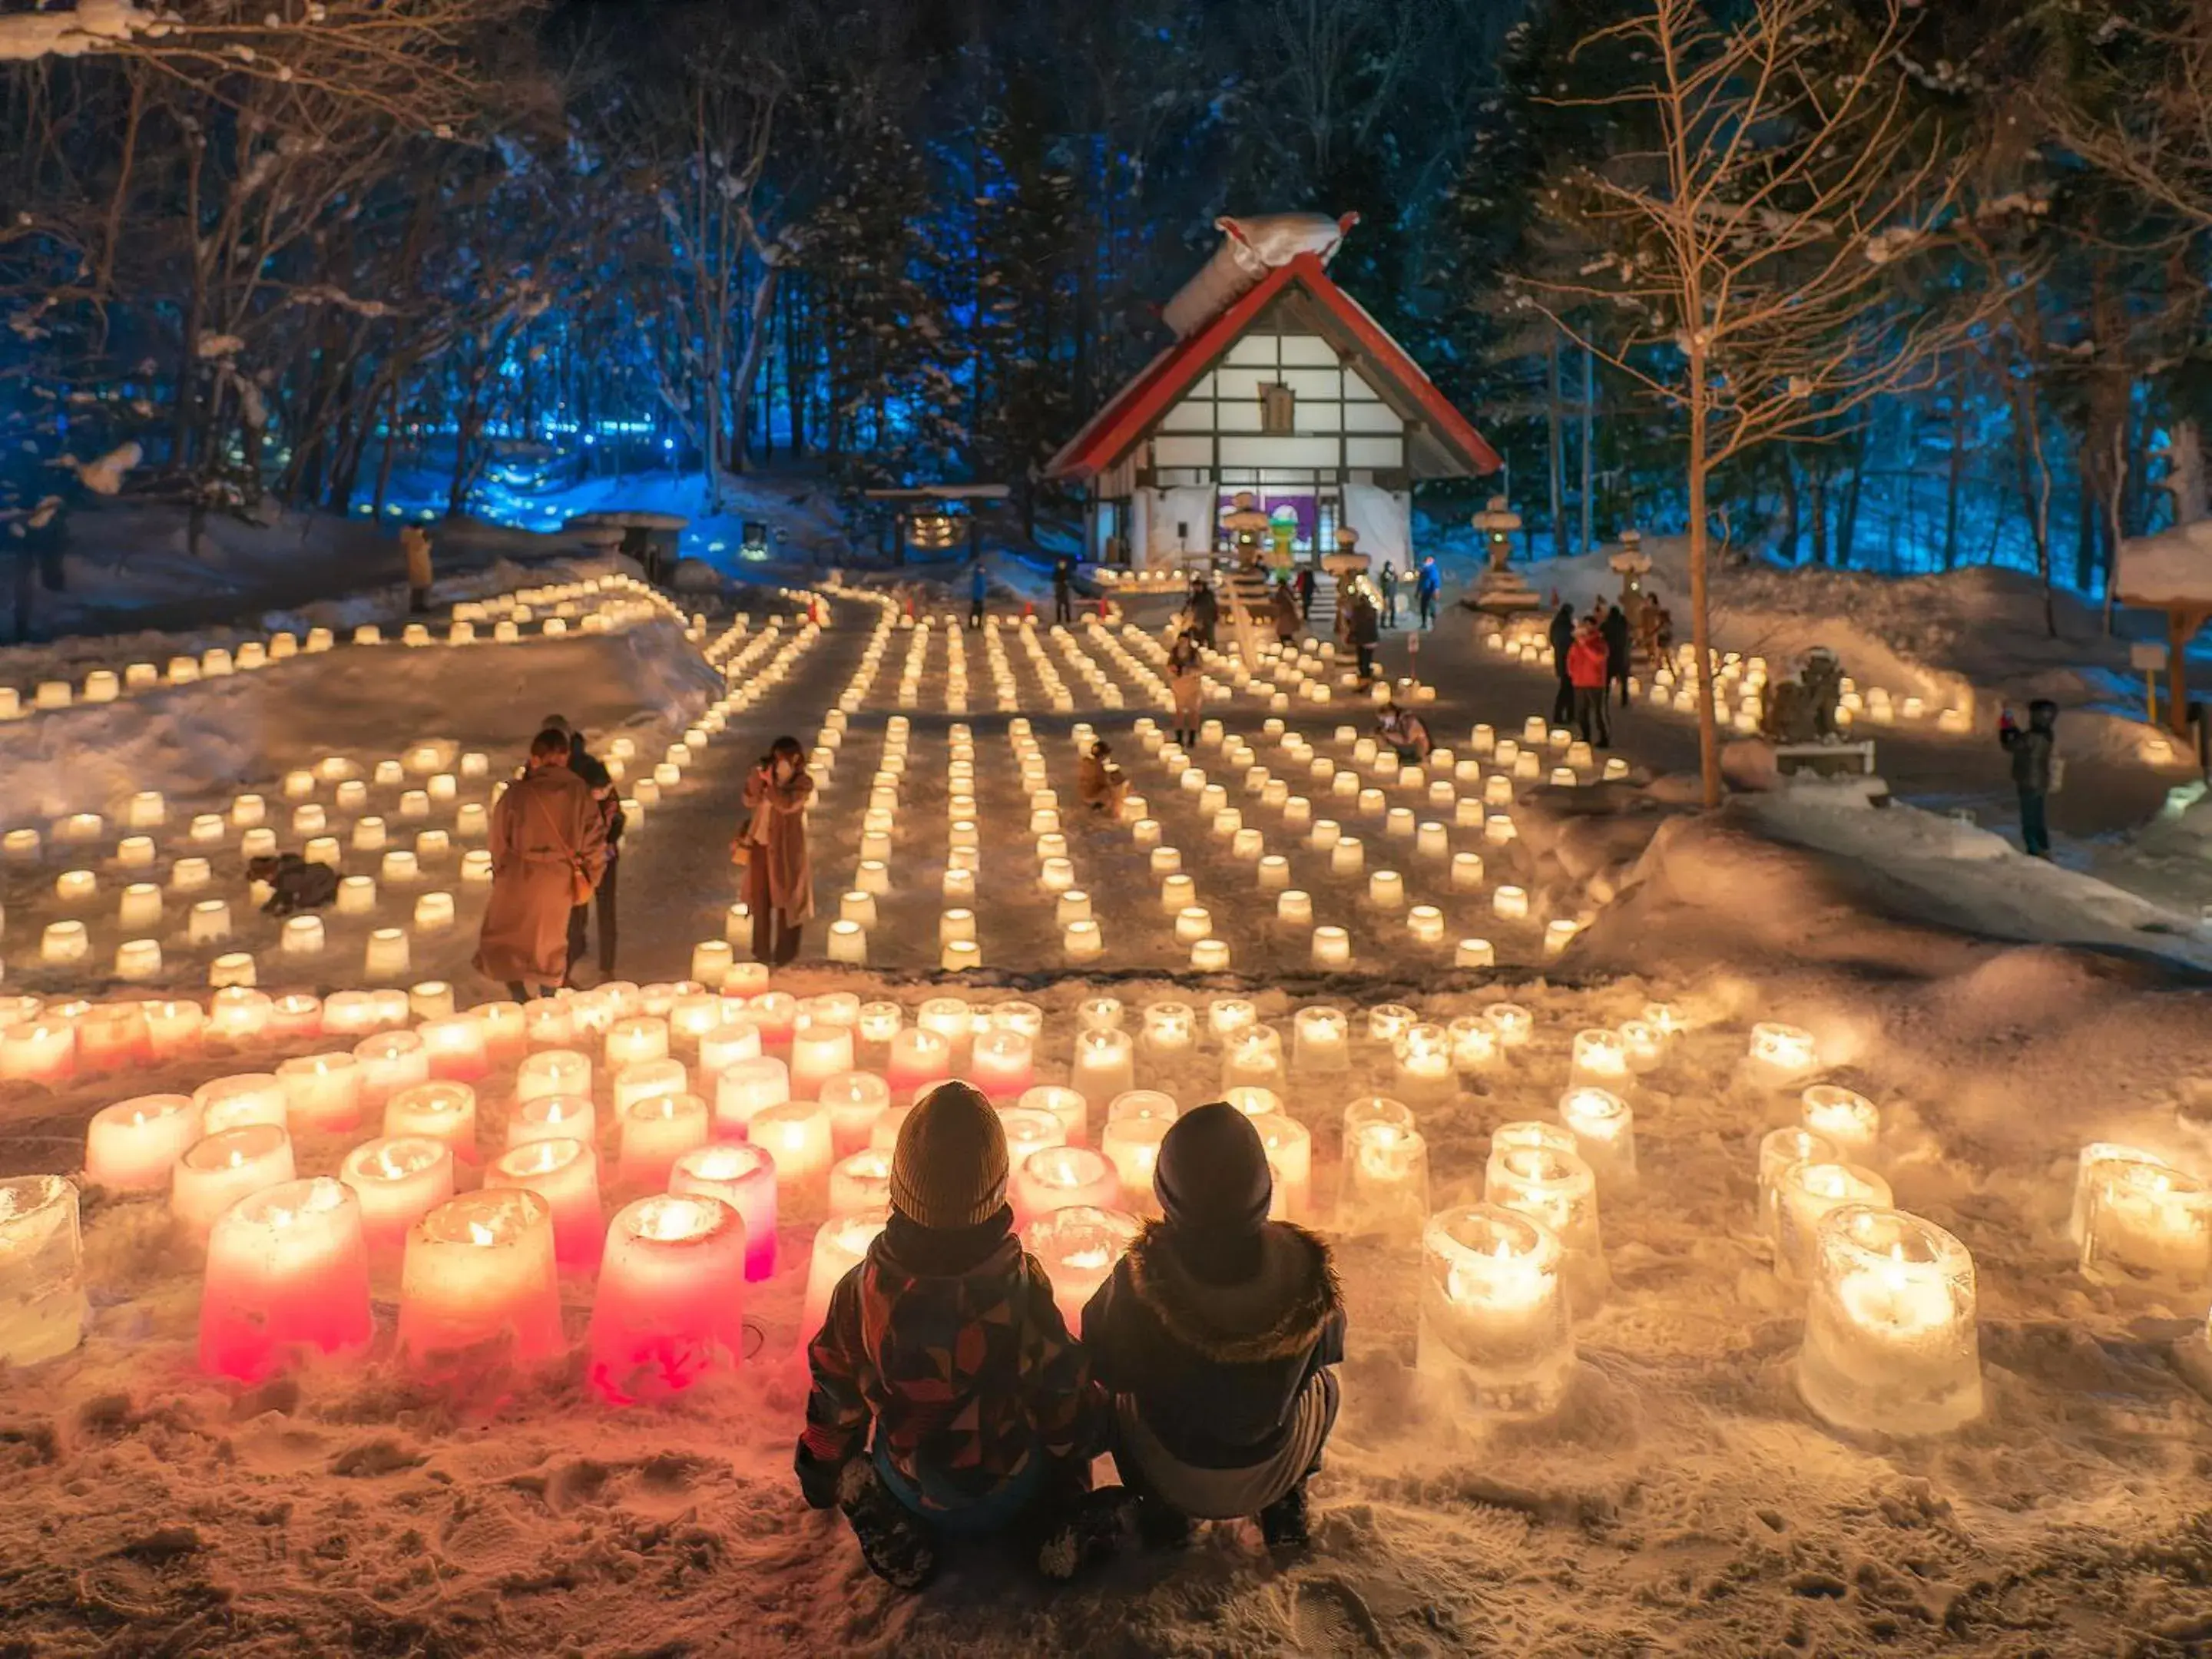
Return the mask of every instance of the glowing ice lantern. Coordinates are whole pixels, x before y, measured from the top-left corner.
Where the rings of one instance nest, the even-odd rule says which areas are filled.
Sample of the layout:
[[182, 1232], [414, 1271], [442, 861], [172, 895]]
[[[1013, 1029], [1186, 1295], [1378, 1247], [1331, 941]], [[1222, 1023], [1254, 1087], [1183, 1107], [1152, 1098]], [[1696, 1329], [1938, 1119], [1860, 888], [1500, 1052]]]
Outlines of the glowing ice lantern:
[[1572, 1305], [1578, 1317], [1591, 1313], [1603, 1302], [1611, 1284], [1602, 1247], [1595, 1177], [1588, 1163], [1577, 1155], [1546, 1145], [1498, 1145], [1494, 1139], [1485, 1175], [1485, 1201], [1526, 1214], [1542, 1223], [1558, 1239], [1565, 1253], [1564, 1269]]
[[1574, 1136], [1577, 1152], [1589, 1164], [1601, 1187], [1625, 1187], [1634, 1182], [1638, 1170], [1632, 1109], [1624, 1099], [1605, 1088], [1589, 1084], [1571, 1087], [1558, 1103], [1560, 1121]]
[[804, 1295], [799, 1340], [803, 1348], [820, 1328], [838, 1283], [864, 1260], [885, 1224], [888, 1212], [877, 1210], [833, 1217], [816, 1231]]
[[1786, 1088], [1797, 1082], [1818, 1066], [1816, 1042], [1811, 1031], [1780, 1023], [1764, 1022], [1754, 1024], [1749, 1036], [1747, 1068], [1753, 1081], [1769, 1088]]
[[1826, 1137], [1801, 1127], [1785, 1127], [1771, 1130], [1760, 1138], [1758, 1152], [1756, 1214], [1759, 1232], [1778, 1253], [1778, 1220], [1779, 1184], [1784, 1172], [1796, 1164], [1835, 1164], [1842, 1161], [1837, 1146]]
[[1881, 1117], [1879, 1108], [1859, 1094], [1835, 1085], [1815, 1085], [1805, 1090], [1801, 1096], [1802, 1127], [1832, 1141], [1845, 1161], [1872, 1164], [1880, 1133]]
[[1194, 1042], [1194, 1014], [1188, 1004], [1169, 1001], [1147, 1004], [1143, 1012], [1143, 1036], [1148, 1054], [1155, 1057], [1187, 1052]]
[[362, 1079], [361, 1063], [350, 1054], [335, 1053], [289, 1058], [277, 1064], [276, 1075], [283, 1092], [285, 1120], [290, 1125], [325, 1131], [351, 1129], [358, 1121]]
[[[714, 1115], [718, 1129], [743, 1133], [753, 1115], [768, 1107], [783, 1103], [791, 1097], [787, 1062], [776, 1057], [763, 1055], [734, 1061], [722, 1070], [717, 1079]], [[672, 1091], [658, 1089], [654, 1093]]]
[[1304, 1220], [1310, 1208], [1311, 1136], [1304, 1126], [1279, 1110], [1253, 1115], [1250, 1121], [1259, 1135], [1273, 1181], [1270, 1214], [1280, 1219]]
[[644, 1061], [665, 1058], [669, 1051], [669, 1028], [665, 1019], [649, 1017], [635, 1017], [616, 1020], [607, 1030], [605, 1040], [605, 1060], [612, 1070]]
[[1117, 1030], [1091, 1030], [1077, 1033], [1069, 1081], [1093, 1108], [1102, 1107], [1115, 1096], [1133, 1088], [1133, 1045], [1128, 1033]]
[[734, 1208], [717, 1197], [655, 1195], [636, 1200], [617, 1212], [609, 1230], [589, 1326], [587, 1376], [600, 1394], [617, 1404], [682, 1391], [710, 1370], [737, 1366], [744, 1355], [743, 1295], [748, 1241], [744, 1221]]
[[1063, 1321], [1072, 1328], [1079, 1328], [1083, 1309], [1104, 1282], [1141, 1228], [1136, 1217], [1124, 1212], [1088, 1205], [1059, 1207], [1030, 1222], [1022, 1231], [1023, 1247], [1044, 1267]]
[[1490, 1203], [1439, 1212], [1424, 1230], [1418, 1304], [1417, 1370], [1449, 1404], [1486, 1413], [1538, 1418], [1554, 1411], [1566, 1395], [1576, 1361], [1562, 1243], [1540, 1220]]
[[53, 1174], [0, 1178], [0, 1364], [28, 1365], [71, 1352], [78, 1346], [88, 1304], [82, 1278], [82, 1251], [77, 1188], [69, 1181]]
[[2082, 1274], [2094, 1283], [2119, 1287], [2149, 1291], [2202, 1304], [2212, 1281], [2212, 1185], [2180, 1170], [2147, 1159], [2107, 1158], [2092, 1165], [2079, 1261]]
[[1414, 942], [1421, 944], [1441, 944], [1444, 936], [1444, 919], [1442, 910], [1437, 907], [1426, 904], [1413, 906], [1407, 912], [1407, 932]]
[[1796, 1164], [1783, 1170], [1775, 1184], [1776, 1269], [1786, 1283], [1804, 1284], [1814, 1267], [1817, 1231], [1822, 1217], [1844, 1205], [1887, 1206], [1893, 1200], [1886, 1180], [1869, 1169], [1842, 1162]]
[[1796, 1378], [1801, 1398], [1823, 1421], [1848, 1431], [1911, 1437], [1943, 1433], [1974, 1419], [1983, 1408], [1972, 1257], [1960, 1241], [1930, 1222], [1887, 1207], [1851, 1203], [1830, 1212], [1820, 1224]]
[[198, 1086], [192, 1097], [204, 1135], [256, 1124], [285, 1127], [289, 1121], [288, 1095], [281, 1079], [272, 1073], [248, 1073], [214, 1079]]
[[191, 1238], [204, 1242], [219, 1215], [248, 1194], [295, 1178], [291, 1138], [281, 1126], [257, 1121], [209, 1135], [188, 1147], [172, 1170], [170, 1209]]
[[1125, 1206], [1141, 1213], [1157, 1213], [1158, 1208], [1152, 1188], [1152, 1177], [1158, 1158], [1160, 1142], [1174, 1120], [1171, 1116], [1127, 1115], [1108, 1122], [1100, 1134], [1100, 1150], [1115, 1167]]
[[42, 932], [40, 947], [41, 962], [58, 964], [78, 963], [88, 959], [90, 953], [88, 932], [83, 921], [64, 921], [48, 924]]
[[413, 1137], [434, 1139], [448, 1146], [458, 1162], [472, 1164], [477, 1159], [477, 1099], [475, 1091], [464, 1083], [441, 1080], [418, 1083], [392, 1094], [384, 1104], [383, 1131], [386, 1138]]
[[1315, 967], [1333, 968], [1347, 965], [1352, 958], [1349, 931], [1341, 926], [1326, 925], [1314, 928], [1310, 944], [1311, 957]]
[[1333, 1007], [1316, 1006], [1297, 1009], [1292, 1019], [1292, 1066], [1302, 1072], [1332, 1073], [1348, 1070], [1350, 1061], [1349, 1020], [1342, 1012]]
[[289, 1369], [306, 1354], [339, 1355], [362, 1352], [372, 1338], [368, 1253], [359, 1196], [341, 1181], [324, 1177], [284, 1182], [250, 1194], [223, 1212], [213, 1224], [202, 1291], [198, 1352], [203, 1370], [246, 1382], [257, 1382]]
[[489, 1189], [446, 1200], [408, 1230], [399, 1300], [397, 1346], [413, 1370], [469, 1376], [504, 1365], [529, 1367], [555, 1358], [563, 1350], [551, 1208], [538, 1193], [520, 1188]]
[[1396, 1085], [1415, 1097], [1428, 1100], [1451, 1093], [1455, 1078], [1449, 1035], [1443, 1027], [1431, 1024], [1418, 1024], [1407, 1030], [1395, 1042]]
[[1528, 896], [1525, 889], [1514, 884], [1502, 884], [1492, 891], [1492, 913], [1502, 921], [1524, 921], [1528, 914]]
[[1339, 1228], [1350, 1234], [1379, 1234], [1407, 1240], [1419, 1236], [1428, 1216], [1428, 1152], [1412, 1113], [1402, 1103], [1382, 1097], [1367, 1097], [1350, 1103], [1344, 1113], [1344, 1161], [1339, 1200]]
[[408, 935], [404, 930], [395, 927], [373, 929], [368, 935], [365, 947], [364, 974], [370, 979], [387, 979], [404, 975], [410, 968]]
[[576, 1139], [542, 1138], [516, 1145], [493, 1160], [485, 1173], [485, 1189], [526, 1189], [544, 1200], [550, 1212], [556, 1261], [562, 1267], [587, 1267], [599, 1260], [604, 1240], [597, 1156], [591, 1146]]

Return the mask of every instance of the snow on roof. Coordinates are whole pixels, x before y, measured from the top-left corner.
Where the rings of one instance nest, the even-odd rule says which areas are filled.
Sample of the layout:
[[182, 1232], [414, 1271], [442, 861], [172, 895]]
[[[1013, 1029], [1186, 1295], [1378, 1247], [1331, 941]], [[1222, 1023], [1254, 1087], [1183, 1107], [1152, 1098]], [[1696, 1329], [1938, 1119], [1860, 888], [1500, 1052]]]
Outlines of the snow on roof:
[[1298, 254], [1311, 253], [1326, 264], [1358, 216], [1355, 212], [1334, 220], [1322, 214], [1298, 212], [1239, 218], [1224, 216], [1213, 222], [1224, 238], [1208, 260], [1162, 308], [1162, 319], [1179, 338], [1187, 337], [1216, 317], [1272, 271], [1291, 263]]
[[2212, 519], [2173, 526], [2148, 536], [2124, 539], [2118, 546], [2115, 564], [2114, 592], [2122, 603], [2152, 607], [2199, 605], [2212, 610]]
[[688, 527], [690, 520], [680, 515], [640, 510], [602, 510], [574, 516], [568, 520], [566, 527], [571, 530], [599, 528], [638, 528], [665, 531], [681, 531]]
[[1295, 284], [1312, 297], [1381, 382], [1376, 390], [1421, 419], [1425, 432], [1456, 465], [1460, 474], [1486, 474], [1501, 465], [1498, 455], [1392, 337], [1361, 306], [1328, 277], [1318, 254], [1303, 251], [1272, 270], [1206, 325], [1163, 351], [1106, 404], [1047, 464], [1047, 477], [1086, 480], [1119, 462], [1178, 398], [1226, 353], [1279, 293]]

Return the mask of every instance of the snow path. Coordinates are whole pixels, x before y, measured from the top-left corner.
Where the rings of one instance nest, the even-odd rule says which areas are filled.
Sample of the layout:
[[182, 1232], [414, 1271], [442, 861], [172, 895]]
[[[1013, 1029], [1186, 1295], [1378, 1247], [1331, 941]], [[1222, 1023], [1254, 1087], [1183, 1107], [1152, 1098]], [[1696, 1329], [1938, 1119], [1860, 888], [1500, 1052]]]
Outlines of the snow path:
[[[1046, 1009], [1041, 1073], [1066, 1066], [1078, 1001], [1249, 994], [1278, 1029], [1301, 1002], [1407, 1002], [1439, 1021], [1510, 996], [1537, 1017], [1532, 1045], [1417, 1113], [1431, 1146], [1435, 1205], [1469, 1198], [1498, 1123], [1553, 1115], [1574, 1031], [1632, 1017], [1652, 995], [1677, 1000], [1697, 1024], [1638, 1091], [1642, 1184], [1605, 1204], [1614, 1296], [1579, 1332], [1583, 1362], [1565, 1408], [1548, 1423], [1489, 1428], [1438, 1416], [1413, 1389], [1413, 1261], [1376, 1239], [1340, 1244], [1352, 1326], [1344, 1414], [1316, 1492], [1317, 1548], [1303, 1561], [1269, 1562], [1246, 1534], [1217, 1528], [1184, 1557], [1136, 1556], [1057, 1594], [982, 1550], [924, 1596], [901, 1599], [867, 1576], [841, 1522], [800, 1507], [787, 1471], [801, 1393], [793, 1358], [811, 1216], [794, 1204], [780, 1229], [786, 1267], [750, 1301], [761, 1345], [747, 1368], [665, 1407], [610, 1411], [562, 1370], [503, 1399], [442, 1400], [380, 1363], [235, 1392], [192, 1369], [197, 1268], [153, 1206], [94, 1200], [86, 1230], [97, 1313], [78, 1354], [0, 1381], [0, 1455], [18, 1499], [0, 1508], [0, 1595], [12, 1636], [41, 1652], [549, 1654], [1638, 1654], [1662, 1650], [1906, 1655], [2179, 1651], [2203, 1637], [2203, 1486], [2212, 1411], [2174, 1375], [2166, 1346], [2204, 1315], [2090, 1286], [2073, 1274], [2064, 1224], [2075, 1149], [2091, 1137], [2137, 1140], [2203, 1170], [2209, 1152], [2175, 1113], [2212, 1031], [2212, 1005], [2142, 963], [1990, 944], [1863, 907], [1808, 854], [1698, 820], [1582, 812], [1537, 790], [1490, 877], [1525, 876], [1534, 910], [1596, 915], [1549, 979], [1535, 971], [1537, 927], [1498, 937], [1507, 969], [1484, 975], [1395, 945], [1319, 977], [1185, 798], [1127, 732], [1137, 700], [1124, 712], [1036, 713], [1040, 681], [1017, 645], [1008, 653], [1070, 817], [1075, 720], [1107, 731], [1224, 927], [1236, 971], [1194, 981], [1126, 826], [1071, 830], [1070, 853], [1106, 927], [1109, 956], [1096, 975], [1062, 969], [1001, 714], [945, 712], [942, 637], [919, 691], [889, 895], [865, 971], [805, 963], [777, 981], [799, 996], [838, 988], [913, 1005], [934, 993], [949, 726], [973, 726], [982, 830], [981, 974]], [[1817, 1033], [1823, 1064], [1884, 1106], [1882, 1159], [1901, 1203], [1965, 1238], [1978, 1262], [1988, 1414], [1942, 1441], [1858, 1445], [1826, 1432], [1799, 1405], [1789, 1375], [1799, 1308], [1767, 1267], [1750, 1218], [1754, 1144], [1795, 1109], [1741, 1075], [1750, 1019], [1792, 1019]], [[385, 752], [430, 729], [508, 758], [543, 712], [637, 733], [641, 758], [707, 695], [665, 629], [506, 653], [411, 653], [437, 671], [294, 688], [289, 712], [265, 710], [247, 776], [264, 781], [326, 747]], [[626, 978], [680, 978], [696, 940], [720, 936], [732, 884], [725, 851], [745, 762], [781, 731], [807, 739], [860, 655], [866, 616], [848, 605], [780, 692], [740, 717], [645, 822], [623, 871]], [[813, 826], [823, 910], [848, 876], [902, 640], [839, 756]], [[1288, 1107], [1314, 1133], [1316, 1220], [1331, 1215], [1344, 1103], [1400, 1087], [1388, 1048], [1363, 1040], [1346, 1075], [1290, 1079]], [[117, 1079], [0, 1091], [0, 1168], [50, 1167]], [[1549, 676], [1468, 665], [1444, 649], [1439, 738], [1482, 718], [1507, 732], [1549, 692]], [[1332, 883], [1206, 750], [1200, 756], [1324, 911], [1384, 937], [1352, 884]], [[1218, 1087], [1220, 1054], [1140, 1060], [1137, 1082], [1194, 1102]], [[132, 1075], [132, 1091], [271, 1059], [282, 1048]], [[1209, 707], [1274, 766], [1258, 702], [1243, 695]], [[324, 1169], [351, 1135], [302, 1138], [301, 1167]], [[1486, 915], [1486, 893], [1448, 901], [1450, 939]], [[484, 1093], [485, 1134], [499, 1135], [511, 1103], [497, 1079]], [[1666, 728], [1632, 714], [1622, 736], [1637, 753]], [[1331, 757], [1334, 725], [1365, 715], [1297, 720]], [[443, 972], [467, 953], [459, 936], [416, 966]]]

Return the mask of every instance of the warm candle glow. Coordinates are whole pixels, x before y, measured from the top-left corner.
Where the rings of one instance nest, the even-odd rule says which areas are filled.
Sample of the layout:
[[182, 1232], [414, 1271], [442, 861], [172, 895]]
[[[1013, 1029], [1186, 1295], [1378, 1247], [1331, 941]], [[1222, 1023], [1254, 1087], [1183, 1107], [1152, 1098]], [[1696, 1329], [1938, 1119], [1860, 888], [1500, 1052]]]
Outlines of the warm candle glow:
[[599, 1261], [604, 1238], [597, 1156], [591, 1146], [580, 1139], [537, 1138], [516, 1146], [493, 1160], [485, 1172], [486, 1189], [520, 1188], [533, 1192], [545, 1201], [550, 1214], [556, 1261], [563, 1267], [586, 1267]]
[[590, 1324], [587, 1377], [603, 1395], [617, 1405], [683, 1390], [711, 1370], [737, 1366], [744, 1354], [743, 1304], [747, 1242], [744, 1220], [732, 1206], [713, 1195], [653, 1195], [630, 1203], [617, 1213], [609, 1229]]
[[74, 1183], [58, 1175], [28, 1175], [0, 1178], [0, 1365], [27, 1366], [72, 1352], [79, 1343], [88, 1305], [83, 1284], [78, 1193]]
[[746, 1231], [746, 1279], [757, 1282], [772, 1276], [776, 1263], [777, 1188], [775, 1164], [767, 1152], [749, 1144], [714, 1144], [679, 1155], [671, 1173], [669, 1188], [673, 1194], [703, 1194], [720, 1199], [738, 1212]]
[[1072, 1330], [1080, 1328], [1082, 1310], [1104, 1282], [1141, 1228], [1135, 1215], [1087, 1205], [1058, 1207], [1030, 1221], [1022, 1229], [1022, 1244], [1043, 1267], [1053, 1285], [1055, 1303], [1063, 1319]]
[[399, 1249], [412, 1223], [454, 1194], [454, 1163], [451, 1148], [442, 1141], [412, 1136], [374, 1139], [349, 1151], [342, 1161], [339, 1179], [356, 1192], [361, 1204], [364, 1237], [373, 1255]]
[[551, 1210], [538, 1192], [500, 1188], [450, 1199], [422, 1218], [408, 1231], [399, 1301], [397, 1347], [412, 1370], [458, 1381], [477, 1381], [507, 1367], [530, 1367], [557, 1357], [563, 1350]]
[[1533, 1416], [1549, 1414], [1563, 1400], [1574, 1371], [1575, 1351], [1565, 1277], [1565, 1252], [1557, 1237], [1536, 1218], [1486, 1203], [1437, 1214], [1425, 1229], [1419, 1304], [1418, 1370], [1447, 1403], [1480, 1412]]
[[265, 1188], [293, 1180], [295, 1175], [291, 1139], [283, 1127], [265, 1122], [252, 1122], [208, 1135], [186, 1149], [172, 1170], [170, 1209], [191, 1239], [204, 1243], [218, 1217], [242, 1197]]
[[289, 1368], [304, 1354], [334, 1355], [364, 1351], [373, 1336], [368, 1256], [360, 1199], [353, 1189], [338, 1180], [325, 1177], [288, 1182], [248, 1194], [214, 1222], [202, 1291], [198, 1352], [203, 1370], [252, 1383]]
[[1974, 1266], [1971, 1255], [1956, 1238], [1929, 1222], [1887, 1207], [1852, 1202], [1831, 1211], [1820, 1222], [1813, 1255], [1804, 1340], [1796, 1366], [1799, 1393], [1809, 1407], [1830, 1425], [1853, 1432], [1917, 1436], [1946, 1432], [1975, 1419], [1982, 1409]]

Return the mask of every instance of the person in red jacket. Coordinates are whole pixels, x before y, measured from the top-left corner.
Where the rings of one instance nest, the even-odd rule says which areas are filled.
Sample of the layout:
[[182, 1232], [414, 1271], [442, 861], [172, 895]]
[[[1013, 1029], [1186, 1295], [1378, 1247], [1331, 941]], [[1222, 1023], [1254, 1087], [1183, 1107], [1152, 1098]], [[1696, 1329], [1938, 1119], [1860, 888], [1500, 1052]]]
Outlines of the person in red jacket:
[[1600, 749], [1610, 747], [1608, 710], [1608, 651], [1599, 624], [1595, 619], [1586, 617], [1579, 623], [1568, 655], [1567, 671], [1572, 690], [1574, 721], [1583, 740]]

